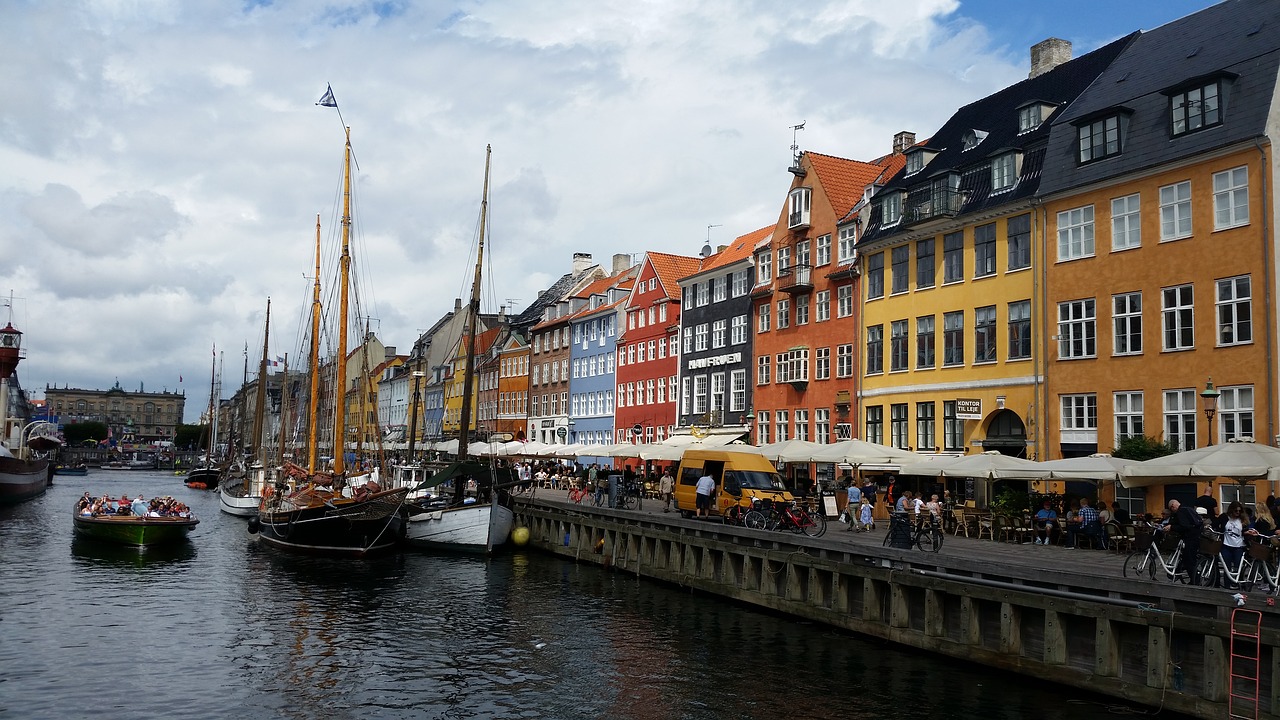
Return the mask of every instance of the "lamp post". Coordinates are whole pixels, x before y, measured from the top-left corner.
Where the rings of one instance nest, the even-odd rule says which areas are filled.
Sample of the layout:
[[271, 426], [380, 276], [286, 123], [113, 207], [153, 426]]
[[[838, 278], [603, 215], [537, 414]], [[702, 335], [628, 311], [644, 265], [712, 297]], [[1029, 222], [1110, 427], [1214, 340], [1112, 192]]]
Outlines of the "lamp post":
[[1215, 416], [1217, 408], [1217, 402], [1221, 393], [1214, 386], [1210, 377], [1207, 382], [1204, 390], [1199, 393], [1203, 401], [1203, 407], [1205, 415], [1208, 421], [1208, 445], [1213, 446], [1213, 420]]
[[748, 444], [754, 444], [753, 433], [754, 428], [755, 414], [752, 408], [748, 407], [743, 419], [747, 429], [747, 434]]

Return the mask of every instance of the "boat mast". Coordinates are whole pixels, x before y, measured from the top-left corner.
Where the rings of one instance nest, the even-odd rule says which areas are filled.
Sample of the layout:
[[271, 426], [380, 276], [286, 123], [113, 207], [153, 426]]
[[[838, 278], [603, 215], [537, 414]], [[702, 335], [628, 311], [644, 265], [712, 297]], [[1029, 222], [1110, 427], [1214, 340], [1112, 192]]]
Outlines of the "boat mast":
[[215, 390], [216, 366], [217, 355], [215, 343], [212, 349], [211, 371], [210, 384], [208, 414], [209, 432], [207, 438], [207, 444], [205, 450], [204, 460], [207, 467], [213, 454], [213, 450], [216, 439], [215, 398], [214, 394]]
[[312, 325], [310, 349], [311, 364], [309, 369], [310, 373], [311, 387], [309, 402], [308, 429], [308, 473], [312, 474], [316, 473], [318, 462], [318, 410], [320, 389], [319, 364], [319, 344], [321, 315], [322, 311], [320, 278], [321, 266], [321, 234], [320, 217], [317, 213], [315, 255], [315, 269], [313, 289], [312, 318]]
[[284, 461], [286, 437], [285, 433], [288, 426], [290, 405], [286, 391], [292, 388], [292, 384], [289, 378], [289, 360], [287, 351], [284, 356], [282, 388], [281, 386], [280, 416], [277, 428], [277, 466], [283, 466]]
[[491, 145], [487, 145], [479, 229], [478, 249], [472, 289], [467, 315], [467, 321], [464, 327], [464, 339], [467, 344], [465, 359], [464, 383], [458, 443], [458, 461], [466, 460], [471, 418], [471, 401], [474, 384], [476, 344], [480, 304], [481, 278], [486, 232], [487, 202], [490, 168]]
[[334, 475], [344, 476], [346, 391], [346, 370], [349, 288], [351, 211], [350, 206], [351, 193], [350, 166], [351, 161], [350, 128], [347, 126], [344, 160], [342, 235], [342, 251], [340, 259], [340, 302], [338, 348], [336, 361], [334, 389], [335, 393], [334, 446]]
[[267, 348], [269, 340], [270, 310], [271, 301], [268, 296], [264, 334], [264, 341], [258, 376], [258, 386], [256, 391], [254, 425], [253, 434], [255, 455], [265, 466], [266, 456], [263, 450], [263, 433], [266, 393]]

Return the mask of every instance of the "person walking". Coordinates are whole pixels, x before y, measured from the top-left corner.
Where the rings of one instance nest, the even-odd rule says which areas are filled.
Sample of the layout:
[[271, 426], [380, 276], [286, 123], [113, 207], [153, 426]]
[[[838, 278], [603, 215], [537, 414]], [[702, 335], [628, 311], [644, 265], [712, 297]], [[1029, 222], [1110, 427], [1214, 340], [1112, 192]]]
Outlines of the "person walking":
[[669, 512], [673, 495], [674, 481], [668, 468], [663, 474], [659, 482], [659, 491], [664, 503], [664, 507], [663, 512]]
[[848, 477], [846, 490], [847, 496], [845, 515], [848, 521], [848, 526], [845, 531], [861, 531], [860, 521], [859, 523], [860, 508], [862, 497], [862, 491], [852, 477]]
[[697, 517], [709, 517], [715, 489], [715, 481], [710, 474], [704, 474], [697, 482], [695, 489], [695, 501]]

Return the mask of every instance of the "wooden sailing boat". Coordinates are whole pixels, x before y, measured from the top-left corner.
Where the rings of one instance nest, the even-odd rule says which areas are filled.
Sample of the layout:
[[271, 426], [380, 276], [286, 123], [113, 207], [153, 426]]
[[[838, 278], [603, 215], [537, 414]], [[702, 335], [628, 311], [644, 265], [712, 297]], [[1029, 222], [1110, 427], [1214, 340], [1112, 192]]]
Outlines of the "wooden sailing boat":
[[257, 516], [250, 524], [250, 532], [258, 532], [261, 540], [269, 545], [290, 551], [314, 554], [357, 557], [393, 547], [403, 529], [399, 511], [409, 490], [405, 488], [384, 490], [372, 479], [348, 478], [344, 464], [346, 366], [349, 300], [351, 209], [351, 157], [350, 128], [346, 128], [343, 180], [342, 251], [339, 264], [339, 320], [338, 345], [335, 363], [334, 452], [332, 472], [325, 472], [318, 468], [319, 367], [320, 297], [320, 225], [317, 217], [316, 244], [316, 271], [313, 289], [311, 356], [312, 394], [310, 404], [308, 463], [306, 469], [287, 461], [282, 469], [289, 480], [266, 490]]
[[216, 385], [217, 355], [215, 346], [212, 353], [208, 414], [209, 430], [204, 455], [197, 464], [189, 470], [184, 482], [187, 486], [196, 489], [207, 489], [218, 485], [219, 477], [221, 470], [220, 464], [214, 459], [214, 451], [217, 441]]
[[242, 517], [250, 517], [257, 514], [263, 490], [269, 483], [263, 439], [267, 382], [267, 359], [270, 323], [270, 298], [268, 298], [266, 312], [263, 347], [256, 391], [253, 437], [255, 461], [246, 474], [239, 476], [230, 475], [222, 479], [218, 484], [220, 508], [223, 512]]
[[[458, 461], [418, 486], [418, 490], [437, 487], [450, 480], [455, 484], [452, 501], [441, 498], [426, 498], [420, 502], [405, 505], [407, 522], [405, 538], [410, 546], [480, 552], [489, 552], [506, 541], [514, 523], [514, 514], [510, 506], [509, 497], [501, 488], [510, 486], [514, 479], [509, 469], [477, 462], [468, 462], [467, 455], [478, 344], [481, 278], [485, 244], [491, 147], [487, 146], [479, 229], [478, 249], [472, 289], [462, 341], [465, 345], [465, 368], [458, 445]], [[480, 497], [463, 499], [461, 490], [467, 478], [476, 479]]]

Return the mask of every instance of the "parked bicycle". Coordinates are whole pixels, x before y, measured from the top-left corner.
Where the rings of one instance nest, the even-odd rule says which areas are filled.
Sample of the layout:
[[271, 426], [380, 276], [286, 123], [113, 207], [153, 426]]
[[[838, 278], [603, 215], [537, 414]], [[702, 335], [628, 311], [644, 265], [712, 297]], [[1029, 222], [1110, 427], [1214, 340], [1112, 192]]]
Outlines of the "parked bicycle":
[[756, 529], [787, 530], [798, 534], [802, 533], [811, 537], [820, 537], [826, 532], [827, 518], [819, 512], [811, 512], [796, 502], [784, 503], [776, 503], [767, 499], [756, 499], [751, 510], [742, 515], [742, 523], [747, 527]]
[[942, 528], [941, 520], [929, 513], [924, 513], [914, 524], [906, 513], [894, 513], [890, 518], [890, 526], [883, 542], [883, 546], [889, 546], [892, 539], [904, 532], [909, 536], [911, 545], [922, 551], [939, 552], [942, 546], [945, 535]]
[[1185, 545], [1182, 540], [1169, 532], [1150, 532], [1137, 534], [1134, 543], [1134, 549], [1127, 557], [1124, 563], [1122, 572], [1125, 577], [1157, 579], [1157, 573], [1163, 572], [1164, 579], [1185, 583], [1188, 579], [1185, 573], [1178, 572]]

